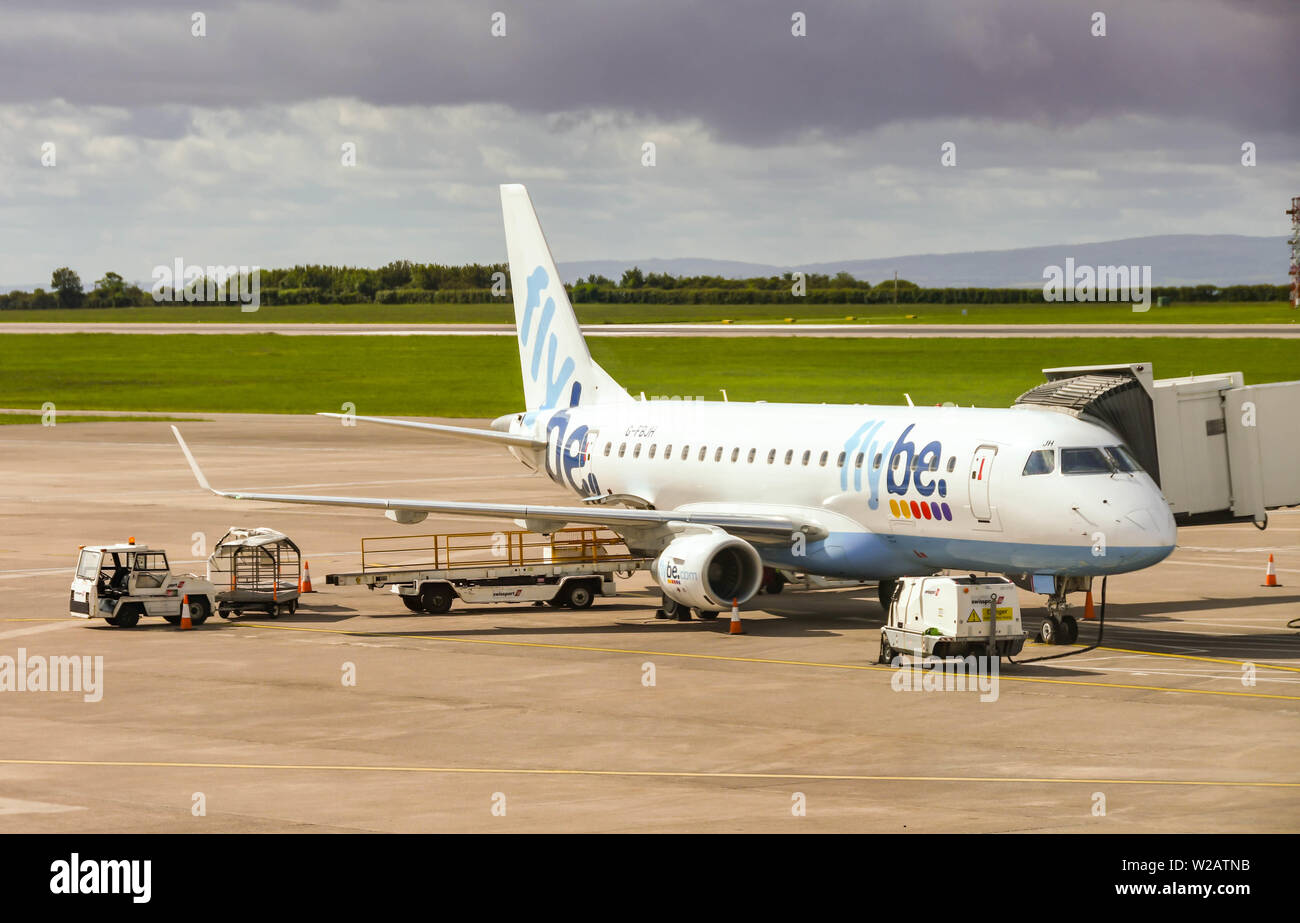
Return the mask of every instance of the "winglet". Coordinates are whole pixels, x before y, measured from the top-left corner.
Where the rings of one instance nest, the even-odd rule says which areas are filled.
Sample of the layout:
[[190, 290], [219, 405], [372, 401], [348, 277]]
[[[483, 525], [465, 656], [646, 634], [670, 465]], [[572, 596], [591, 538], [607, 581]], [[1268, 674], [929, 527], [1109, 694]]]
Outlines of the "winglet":
[[219, 491], [212, 488], [203, 473], [178, 429], [175, 425], [171, 425], [171, 429], [200, 487], [215, 494], [222, 495]]

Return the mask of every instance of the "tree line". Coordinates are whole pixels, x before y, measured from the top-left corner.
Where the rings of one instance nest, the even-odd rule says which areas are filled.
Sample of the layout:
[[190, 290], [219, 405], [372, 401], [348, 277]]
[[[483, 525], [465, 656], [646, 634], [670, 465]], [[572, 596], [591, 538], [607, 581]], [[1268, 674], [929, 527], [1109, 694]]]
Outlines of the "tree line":
[[[802, 303], [817, 304], [1040, 304], [1045, 302], [1042, 287], [923, 287], [907, 280], [887, 280], [874, 286], [849, 274], [788, 273], [744, 279], [645, 272], [634, 266], [624, 272], [618, 282], [596, 273], [566, 287], [572, 302], [597, 304], [744, 305]], [[259, 270], [260, 302], [267, 305], [330, 304], [503, 304], [510, 296], [508, 269], [505, 264], [473, 264], [458, 266], [395, 261], [377, 269], [316, 265]], [[53, 271], [50, 288], [0, 294], [0, 310], [127, 307], [155, 305], [154, 293], [110, 271], [87, 291], [76, 271], [64, 266]], [[1151, 294], [1179, 302], [1287, 301], [1290, 296], [1289, 286], [1263, 284], [1218, 286], [1205, 284], [1192, 286], [1156, 286]], [[219, 287], [203, 279], [190, 283], [183, 302], [195, 304], [227, 303], [224, 297], [210, 297]]]

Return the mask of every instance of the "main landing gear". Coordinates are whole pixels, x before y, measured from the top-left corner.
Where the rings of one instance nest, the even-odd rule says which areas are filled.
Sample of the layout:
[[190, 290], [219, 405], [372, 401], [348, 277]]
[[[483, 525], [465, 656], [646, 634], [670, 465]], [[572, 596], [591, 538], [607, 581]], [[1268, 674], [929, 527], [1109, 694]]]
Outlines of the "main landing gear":
[[1064, 594], [1050, 596], [1047, 602], [1047, 615], [1039, 630], [1039, 641], [1044, 644], [1073, 644], [1078, 638], [1078, 623], [1074, 616], [1068, 614], [1068, 604]]

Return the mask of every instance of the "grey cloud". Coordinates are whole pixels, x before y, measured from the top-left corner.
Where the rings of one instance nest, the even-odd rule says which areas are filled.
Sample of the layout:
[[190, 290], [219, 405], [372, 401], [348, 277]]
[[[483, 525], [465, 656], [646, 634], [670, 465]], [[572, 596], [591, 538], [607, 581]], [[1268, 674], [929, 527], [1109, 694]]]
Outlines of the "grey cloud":
[[[1105, 39], [1088, 33], [1093, 3], [993, 0], [977, 4], [924, 0], [866, 3], [793, 0], [702, 4], [688, 0], [591, 4], [571, 0], [513, 5], [495, 0], [440, 6], [419, 2], [365, 3], [347, 0], [328, 5], [209, 3], [207, 39], [188, 36], [188, 12], [158, 3], [129, 3], [106, 15], [98, 4], [63, 1], [14, 16], [13, 26], [0, 41], [0, 102], [63, 98], [78, 104], [235, 106], [349, 95], [377, 105], [429, 105], [495, 102], [536, 114], [609, 108], [650, 119], [698, 119], [720, 138], [752, 144], [769, 144], [812, 130], [839, 137], [898, 121], [968, 117], [1062, 125], [1128, 114], [1206, 119], [1243, 129], [1300, 122], [1300, 101], [1289, 47], [1300, 28], [1300, 3], [1233, 0], [1130, 1], [1112, 6]], [[489, 16], [499, 8], [507, 14], [508, 37], [489, 37]], [[790, 37], [791, 7], [807, 13], [808, 37]]]

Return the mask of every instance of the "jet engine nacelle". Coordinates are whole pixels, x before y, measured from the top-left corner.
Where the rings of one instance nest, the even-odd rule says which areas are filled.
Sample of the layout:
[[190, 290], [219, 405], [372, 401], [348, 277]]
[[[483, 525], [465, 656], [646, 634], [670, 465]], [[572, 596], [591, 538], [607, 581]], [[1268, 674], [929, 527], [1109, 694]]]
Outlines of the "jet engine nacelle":
[[741, 539], [719, 532], [689, 534], [675, 539], [659, 554], [654, 566], [655, 579], [666, 596], [684, 606], [717, 611], [731, 608], [733, 598], [743, 604], [759, 590], [763, 567], [759, 554], [751, 544]]

